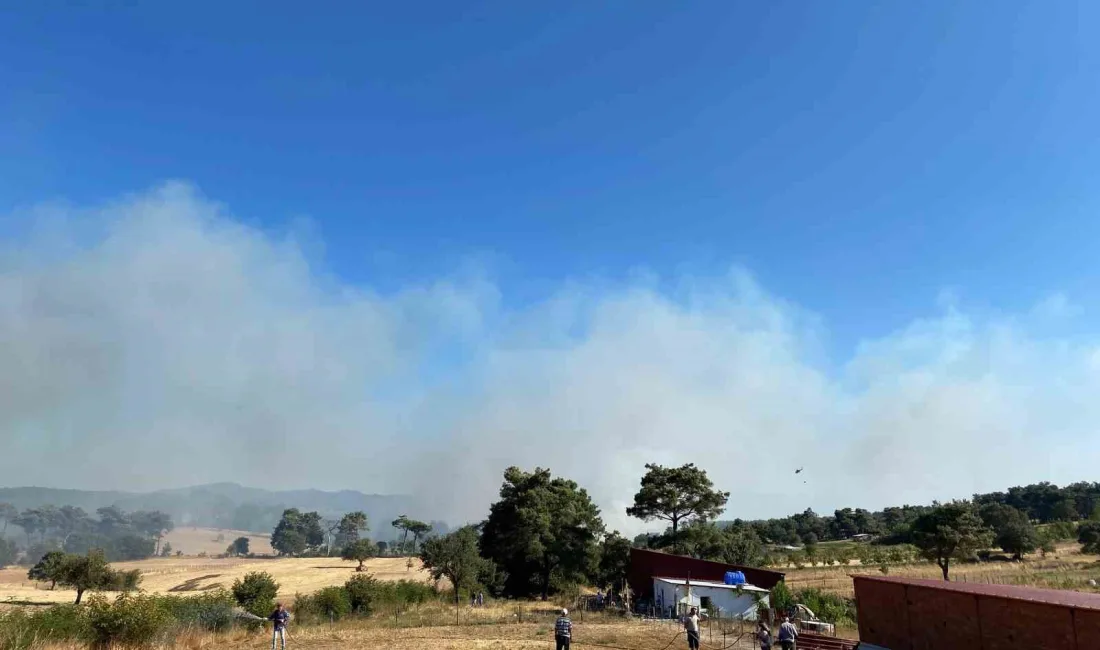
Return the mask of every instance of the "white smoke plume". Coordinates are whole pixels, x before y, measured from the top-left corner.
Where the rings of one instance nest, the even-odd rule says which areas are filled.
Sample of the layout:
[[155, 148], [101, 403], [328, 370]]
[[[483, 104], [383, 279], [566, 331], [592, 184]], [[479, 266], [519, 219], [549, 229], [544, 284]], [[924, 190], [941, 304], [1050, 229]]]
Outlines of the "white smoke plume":
[[247, 226], [187, 185], [174, 183], [94, 209], [47, 205], [10, 217], [0, 270], [0, 483], [85, 488], [147, 489], [229, 480], [260, 487], [340, 489], [418, 495], [425, 517], [460, 522], [483, 518], [507, 465], [546, 466], [589, 489], [613, 527], [639, 530], [624, 514], [646, 462], [700, 464], [731, 497], [728, 517], [781, 516], [810, 507], [826, 513], [837, 507], [923, 503], [1032, 481], [1094, 479], [1100, 428], [1100, 336], [1059, 334], [1077, 316], [1068, 300], [1058, 295], [1023, 314], [972, 313], [949, 304], [908, 327], [864, 341], [846, 359], [830, 360], [820, 344], [829, 324], [764, 290], [742, 269], [717, 278], [679, 278], [676, 289], [644, 276], [613, 285], [568, 281], [541, 304], [513, 307], [486, 276], [467, 272], [385, 294], [332, 277], [305, 254], [301, 241]]

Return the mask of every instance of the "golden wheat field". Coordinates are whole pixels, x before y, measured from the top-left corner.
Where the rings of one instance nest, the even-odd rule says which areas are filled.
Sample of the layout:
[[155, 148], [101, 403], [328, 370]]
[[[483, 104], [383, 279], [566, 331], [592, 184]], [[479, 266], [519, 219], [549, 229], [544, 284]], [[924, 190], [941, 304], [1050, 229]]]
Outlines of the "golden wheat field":
[[[290, 601], [296, 593], [311, 593], [324, 587], [344, 584], [355, 572], [356, 563], [343, 561], [338, 558], [264, 558], [258, 559], [174, 557], [113, 564], [118, 569], [139, 569], [142, 573], [141, 589], [149, 593], [186, 595], [221, 586], [229, 589], [235, 580], [252, 571], [265, 571], [271, 574], [280, 585], [279, 597]], [[0, 602], [46, 603], [71, 601], [75, 596], [74, 592], [62, 589], [49, 590], [47, 585], [27, 580], [27, 568], [11, 567], [0, 570]], [[430, 578], [418, 563], [409, 570], [406, 558], [376, 558], [367, 562], [367, 570], [378, 579], [394, 581], [404, 579], [426, 581]]]
[[249, 541], [249, 549], [252, 554], [261, 555], [275, 555], [270, 543], [270, 534], [235, 530], [185, 527], [179, 527], [167, 534], [161, 543], [171, 544], [172, 554], [179, 550], [185, 555], [197, 555], [204, 553], [210, 556], [224, 554], [230, 543], [238, 537], [246, 537]]

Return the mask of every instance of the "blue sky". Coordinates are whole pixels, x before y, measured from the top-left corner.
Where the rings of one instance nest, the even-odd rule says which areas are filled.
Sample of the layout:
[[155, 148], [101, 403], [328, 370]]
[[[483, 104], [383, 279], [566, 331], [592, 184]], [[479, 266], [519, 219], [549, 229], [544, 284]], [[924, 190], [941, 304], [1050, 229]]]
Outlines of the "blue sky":
[[[1028, 481], [1093, 479], [1100, 446], [1100, 327], [1097, 323], [1100, 141], [1100, 15], [1095, 4], [1064, 2], [670, 2], [328, 3], [44, 3], [7, 3], [0, 19], [0, 359], [0, 471], [8, 483], [38, 483], [46, 463], [71, 487], [136, 488], [230, 480], [271, 487], [354, 488], [425, 495], [426, 515], [476, 519], [495, 492], [503, 466], [548, 464], [588, 487], [617, 526], [644, 464], [698, 461], [685, 433], [703, 450], [718, 484], [738, 489], [737, 517], [948, 499]], [[776, 481], [791, 465], [808, 466], [806, 484]], [[322, 433], [342, 454], [304, 443]], [[118, 455], [147, 460], [118, 473]]]
[[720, 2], [496, 3], [322, 3], [304, 12], [300, 3], [90, 3], [75, 9], [45, 1], [6, 8], [0, 27], [0, 210], [62, 197], [78, 204], [106, 200], [171, 179], [187, 179], [245, 221], [276, 229], [306, 217], [325, 246], [325, 262], [338, 277], [387, 289], [452, 270], [472, 258], [492, 269], [507, 302], [541, 300], [565, 278], [622, 278], [638, 267], [668, 277], [722, 272], [732, 263], [749, 267], [764, 285], [825, 317], [833, 344], [845, 348], [932, 309], [944, 288], [988, 309], [1015, 310], [1060, 290], [1094, 303], [1099, 113], [1097, 11], [1071, 2], [931, 3]]

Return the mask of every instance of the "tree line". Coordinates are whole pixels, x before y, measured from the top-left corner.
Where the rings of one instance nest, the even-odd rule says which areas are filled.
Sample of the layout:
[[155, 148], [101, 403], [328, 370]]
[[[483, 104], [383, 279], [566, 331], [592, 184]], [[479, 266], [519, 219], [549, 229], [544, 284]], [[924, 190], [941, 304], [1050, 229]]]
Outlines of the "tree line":
[[[360, 570], [366, 560], [375, 556], [411, 554], [416, 552], [422, 540], [433, 532], [434, 525], [402, 515], [390, 523], [399, 536], [391, 541], [373, 541], [365, 535], [370, 530], [367, 515], [361, 511], [347, 513], [338, 519], [324, 519], [317, 511], [303, 512], [296, 508], [287, 508], [283, 513], [271, 536], [271, 546], [278, 554], [288, 556], [340, 556], [348, 560], [358, 561]], [[247, 554], [247, 538], [242, 538], [229, 547], [229, 554]]]
[[[108, 561], [140, 560], [171, 550], [167, 545], [162, 546], [163, 537], [174, 528], [171, 516], [159, 511], [144, 511], [126, 512], [114, 506], [98, 508], [94, 517], [81, 508], [67, 505], [58, 507], [50, 505], [19, 511], [9, 504], [0, 504], [0, 565], [14, 561], [21, 551], [26, 564], [34, 564], [49, 552], [56, 551], [82, 555], [92, 550], [100, 550]], [[21, 550], [15, 542], [3, 540], [11, 524], [22, 530], [24, 544]]]
[[[792, 545], [849, 539], [854, 535], [865, 534], [885, 537], [886, 543], [905, 543], [911, 526], [920, 516], [930, 513], [936, 506], [916, 505], [902, 505], [873, 512], [859, 508], [835, 509], [833, 516], [820, 516], [810, 509], [787, 517], [747, 522], [765, 543], [785, 545]], [[1100, 482], [1077, 482], [1061, 488], [1049, 482], [1009, 488], [1007, 491], [973, 495], [972, 503], [978, 506], [994, 503], [1009, 506], [1022, 513], [1029, 521], [1039, 524], [1082, 521], [1100, 519]]]

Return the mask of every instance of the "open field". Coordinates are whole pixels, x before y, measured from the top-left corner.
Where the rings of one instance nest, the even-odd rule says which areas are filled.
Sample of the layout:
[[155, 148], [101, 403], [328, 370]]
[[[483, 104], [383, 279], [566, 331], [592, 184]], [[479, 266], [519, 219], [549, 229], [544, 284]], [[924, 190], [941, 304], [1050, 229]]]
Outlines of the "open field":
[[[311, 593], [324, 587], [344, 584], [355, 572], [356, 563], [343, 561], [338, 558], [283, 558], [255, 559], [235, 558], [213, 559], [189, 557], [180, 557], [118, 563], [111, 565], [120, 569], [140, 569], [143, 576], [141, 588], [150, 593], [187, 595], [220, 586], [229, 588], [236, 579], [251, 571], [265, 571], [271, 574], [280, 585], [280, 598], [290, 600], [297, 593]], [[0, 604], [9, 601], [33, 603], [68, 602], [75, 597], [74, 592], [60, 589], [51, 591], [45, 585], [28, 581], [26, 568], [13, 567], [0, 570]], [[396, 581], [401, 579], [428, 580], [428, 574], [420, 568], [419, 563], [411, 570], [406, 569], [406, 558], [376, 558], [367, 562], [367, 570], [378, 579]]]
[[205, 553], [210, 556], [224, 554], [230, 543], [237, 538], [243, 536], [249, 539], [251, 553], [258, 555], [274, 555], [274, 551], [270, 545], [270, 534], [244, 531], [203, 528], [181, 527], [175, 529], [165, 536], [162, 543], [170, 543], [173, 551], [182, 551], [184, 555], [193, 556]]
[[[1066, 544], [1059, 547], [1057, 552], [1044, 559], [1036, 555], [1026, 557], [1023, 562], [992, 561], [980, 563], [953, 563], [950, 570], [952, 580], [993, 584], [1018, 585], [1070, 590], [1100, 592], [1098, 588], [1089, 586], [1088, 579], [1100, 581], [1100, 564], [1096, 556], [1082, 555], [1077, 544]], [[877, 567], [853, 564], [848, 566], [821, 566], [779, 569], [786, 572], [786, 582], [793, 590], [811, 587], [849, 597], [854, 596], [851, 574], [883, 575]], [[888, 566], [888, 575], [941, 580], [942, 574], [935, 564], [922, 562], [910, 564]]]
[[[478, 610], [462, 607], [457, 608], [460, 624], [444, 623], [455, 615], [456, 608], [432, 604], [392, 617], [380, 613], [370, 619], [350, 620], [333, 624], [297, 628], [291, 625], [288, 647], [306, 650], [342, 650], [349, 647], [367, 650], [500, 650], [552, 648], [554, 611], [545, 604], [526, 603], [491, 606]], [[621, 650], [665, 650], [670, 647], [687, 647], [679, 624], [590, 614], [585, 616], [574, 615], [574, 648], [613, 648]], [[249, 649], [262, 650], [270, 647], [270, 633], [237, 630], [219, 635], [203, 633], [185, 634], [168, 647], [184, 650], [228, 650]], [[722, 628], [703, 624], [701, 638], [705, 648], [735, 650], [753, 648], [747, 634], [741, 639], [737, 628], [729, 628], [724, 638]], [[34, 650], [85, 650], [84, 646], [77, 644], [40, 645]], [[523, 607], [523, 613], [517, 616], [518, 607]]]

